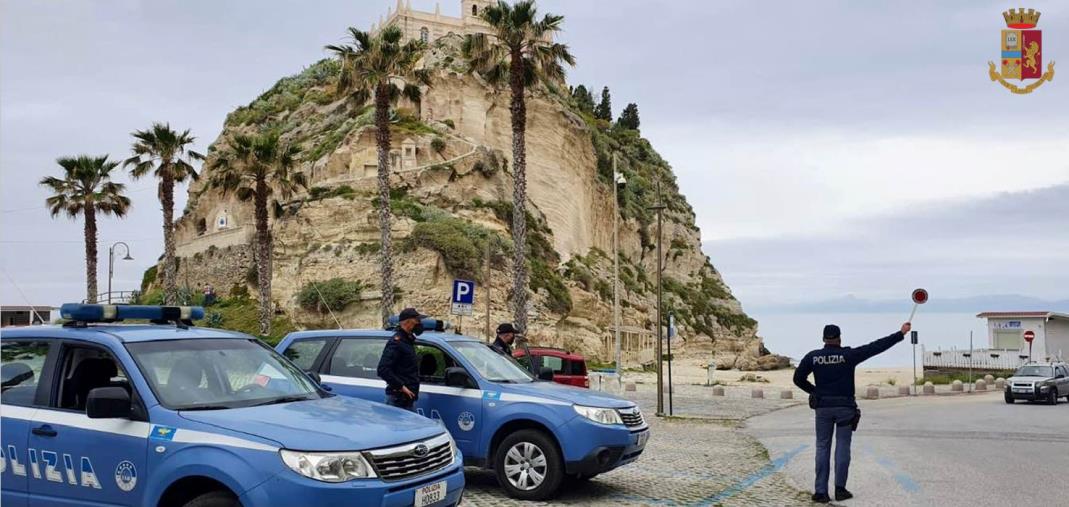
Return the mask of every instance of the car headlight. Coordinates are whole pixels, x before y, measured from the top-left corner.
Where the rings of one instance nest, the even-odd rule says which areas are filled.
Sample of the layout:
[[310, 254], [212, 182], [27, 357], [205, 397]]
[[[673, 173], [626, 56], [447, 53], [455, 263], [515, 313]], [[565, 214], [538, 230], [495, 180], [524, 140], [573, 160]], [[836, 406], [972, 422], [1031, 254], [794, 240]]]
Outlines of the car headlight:
[[574, 410], [580, 415], [592, 421], [603, 424], [624, 424], [618, 413], [615, 409], [592, 407], [577, 405], [573, 405]]
[[358, 452], [307, 452], [282, 449], [280, 453], [282, 460], [289, 468], [302, 475], [319, 481], [335, 483], [344, 482], [356, 479], [375, 478], [376, 474], [362, 454]]

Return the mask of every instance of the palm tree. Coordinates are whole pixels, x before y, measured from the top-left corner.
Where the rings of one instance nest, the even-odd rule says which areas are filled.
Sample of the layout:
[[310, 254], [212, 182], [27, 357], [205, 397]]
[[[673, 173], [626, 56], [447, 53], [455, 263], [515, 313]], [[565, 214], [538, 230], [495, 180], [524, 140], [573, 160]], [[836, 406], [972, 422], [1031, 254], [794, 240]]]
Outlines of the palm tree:
[[189, 149], [195, 140], [188, 129], [179, 134], [167, 124], [155, 123], [149, 129], [132, 132], [135, 141], [132, 146], [133, 156], [124, 161], [124, 167], [132, 166], [131, 174], [134, 179], [139, 179], [153, 170], [155, 175], [159, 180], [158, 193], [163, 213], [164, 252], [163, 265], [163, 279], [164, 299], [166, 304], [177, 304], [177, 278], [175, 256], [173, 209], [174, 205], [174, 188], [176, 183], [181, 183], [189, 179], [195, 180], [198, 176], [196, 171], [190, 163], [195, 160], [204, 160], [202, 155]]
[[46, 199], [46, 204], [53, 218], [64, 212], [71, 219], [80, 214], [84, 216], [84, 235], [86, 262], [86, 302], [95, 303], [97, 299], [97, 227], [96, 216], [98, 212], [107, 215], [124, 216], [132, 203], [129, 198], [123, 195], [125, 185], [111, 181], [111, 171], [117, 167], [119, 163], [108, 161], [108, 155], [96, 157], [83, 155], [76, 157], [64, 157], [56, 160], [65, 173], [60, 177], [47, 176], [39, 182], [55, 193]]
[[208, 168], [213, 172], [208, 184], [213, 188], [219, 189], [224, 193], [233, 192], [241, 201], [253, 201], [256, 232], [256, 262], [260, 304], [259, 322], [261, 335], [267, 335], [270, 331], [272, 313], [271, 291], [273, 242], [268, 221], [268, 207], [273, 208], [277, 218], [282, 210], [280, 201], [288, 201], [297, 190], [307, 187], [307, 180], [303, 172], [294, 170], [300, 152], [297, 147], [280, 141], [278, 132], [271, 131], [254, 136], [237, 134], [228, 139], [225, 146]]
[[510, 110], [513, 139], [513, 173], [514, 185], [512, 231], [515, 248], [513, 285], [514, 321], [521, 330], [525, 330], [527, 322], [527, 290], [528, 280], [526, 238], [526, 148], [525, 144], [526, 116], [525, 90], [541, 83], [562, 83], [564, 79], [563, 62], [574, 66], [575, 60], [566, 45], [552, 42], [551, 35], [561, 30], [563, 16], [548, 14], [539, 19], [533, 0], [525, 0], [512, 5], [500, 0], [497, 4], [484, 8], [479, 17], [490, 25], [490, 33], [471, 34], [466, 37], [463, 50], [471, 71], [480, 74], [490, 85], [501, 86], [507, 84], [511, 94]]
[[361, 105], [372, 99], [374, 104], [374, 120], [376, 129], [379, 218], [381, 233], [380, 261], [381, 265], [381, 310], [384, 323], [393, 310], [394, 299], [393, 266], [390, 227], [391, 217], [389, 184], [391, 139], [389, 115], [390, 106], [403, 96], [419, 104], [422, 95], [418, 84], [429, 85], [429, 72], [415, 68], [426, 47], [421, 40], [411, 40], [402, 44], [402, 31], [394, 26], [388, 26], [375, 35], [350, 27], [348, 32], [353, 45], [329, 45], [325, 48], [334, 53], [341, 62], [341, 67], [337, 91], [346, 94], [356, 103]]

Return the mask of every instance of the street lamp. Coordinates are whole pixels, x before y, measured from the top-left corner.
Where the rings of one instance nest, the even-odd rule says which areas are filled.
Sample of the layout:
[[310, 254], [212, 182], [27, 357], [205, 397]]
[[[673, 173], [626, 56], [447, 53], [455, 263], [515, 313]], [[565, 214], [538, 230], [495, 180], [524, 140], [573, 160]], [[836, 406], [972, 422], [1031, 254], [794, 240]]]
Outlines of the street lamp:
[[613, 239], [614, 280], [613, 287], [613, 321], [615, 345], [615, 369], [618, 383], [622, 380], [621, 369], [621, 342], [619, 300], [619, 252], [618, 237], [619, 209], [618, 191], [626, 185], [626, 180], [622, 173], [617, 172], [617, 155], [614, 151], [613, 156], [614, 206], [613, 211], [614, 220]]
[[122, 260], [130, 261], [134, 259], [130, 255], [130, 250], [128, 245], [124, 242], [119, 241], [109, 247], [109, 261], [108, 284], [107, 302], [111, 305], [112, 299], [112, 282], [114, 267], [114, 260], [115, 248], [120, 245], [125, 248], [125, 255]]

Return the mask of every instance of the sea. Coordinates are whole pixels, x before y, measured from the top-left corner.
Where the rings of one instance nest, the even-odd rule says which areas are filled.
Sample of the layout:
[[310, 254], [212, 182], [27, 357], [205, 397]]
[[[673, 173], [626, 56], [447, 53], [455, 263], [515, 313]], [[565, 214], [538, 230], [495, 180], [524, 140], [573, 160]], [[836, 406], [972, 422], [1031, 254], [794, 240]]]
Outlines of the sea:
[[[841, 327], [844, 346], [859, 346], [897, 331], [901, 325], [910, 316], [890, 313], [763, 313], [757, 310], [746, 312], [759, 322], [758, 335], [764, 339], [765, 346], [772, 352], [790, 357], [794, 363], [811, 350], [822, 347], [822, 330], [825, 324], [835, 324]], [[921, 344], [928, 350], [969, 349], [971, 331], [975, 348], [986, 348], [988, 339], [986, 321], [976, 317], [974, 313], [924, 313], [919, 310], [913, 321], [913, 330], [918, 331], [917, 360], [918, 368], [921, 363]], [[908, 338], [886, 352], [867, 361], [865, 366], [894, 367], [912, 367], [912, 346]]]

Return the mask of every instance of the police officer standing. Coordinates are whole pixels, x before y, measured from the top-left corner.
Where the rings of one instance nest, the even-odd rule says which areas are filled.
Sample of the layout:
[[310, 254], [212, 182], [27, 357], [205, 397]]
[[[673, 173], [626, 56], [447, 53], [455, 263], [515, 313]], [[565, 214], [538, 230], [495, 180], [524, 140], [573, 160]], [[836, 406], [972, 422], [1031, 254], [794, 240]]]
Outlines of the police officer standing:
[[[816, 413], [816, 477], [812, 501], [825, 504], [831, 500], [828, 494], [831, 442], [834, 431], [835, 439], [835, 499], [841, 501], [854, 497], [846, 488], [850, 459], [850, 447], [853, 432], [856, 428], [861, 415], [856, 403], [854, 376], [856, 366], [866, 360], [885, 351], [904, 339], [904, 335], [911, 330], [911, 322], [902, 324], [900, 331], [857, 348], [841, 347], [841, 329], [835, 325], [826, 325], [823, 331], [824, 347], [810, 352], [800, 361], [793, 378], [795, 384], [810, 395], [809, 403]], [[807, 379], [811, 372], [815, 376], [816, 386]]]
[[386, 382], [385, 399], [386, 404], [411, 411], [419, 393], [419, 372], [415, 347], [415, 337], [423, 333], [422, 319], [426, 317], [413, 308], [406, 308], [399, 314], [399, 322], [396, 332], [383, 349], [377, 369], [377, 375]]
[[512, 345], [514, 342], [517, 331], [511, 323], [503, 323], [498, 326], [496, 338], [492, 346], [493, 349], [499, 353], [508, 357], [512, 357], [513, 352]]

